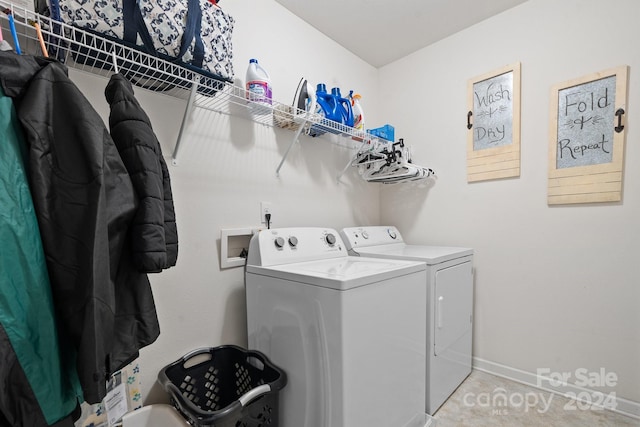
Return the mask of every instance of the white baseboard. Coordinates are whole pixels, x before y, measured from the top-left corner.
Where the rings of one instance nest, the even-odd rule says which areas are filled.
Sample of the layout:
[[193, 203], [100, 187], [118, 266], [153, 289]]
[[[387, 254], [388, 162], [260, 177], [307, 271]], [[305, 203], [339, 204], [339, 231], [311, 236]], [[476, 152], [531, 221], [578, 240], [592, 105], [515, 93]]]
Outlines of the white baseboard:
[[[473, 357], [473, 368], [477, 370], [501, 377], [520, 383], [539, 389], [573, 399], [586, 392], [588, 396], [602, 396], [602, 392], [588, 389], [574, 384], [564, 383], [557, 385], [560, 382], [554, 382], [549, 378], [508, 366], [475, 357]], [[605, 408], [632, 418], [640, 419], [640, 403], [614, 396], [608, 396], [606, 402]], [[595, 400], [602, 400], [593, 398], [588, 403], [601, 407]]]

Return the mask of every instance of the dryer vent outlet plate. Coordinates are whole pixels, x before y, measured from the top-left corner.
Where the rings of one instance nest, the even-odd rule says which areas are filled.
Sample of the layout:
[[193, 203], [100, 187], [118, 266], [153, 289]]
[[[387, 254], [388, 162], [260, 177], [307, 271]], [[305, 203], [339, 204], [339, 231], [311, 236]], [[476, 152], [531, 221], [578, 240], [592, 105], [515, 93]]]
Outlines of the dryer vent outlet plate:
[[[221, 229], [221, 236], [220, 265], [221, 269], [242, 266], [244, 266], [246, 262], [246, 253], [248, 252], [250, 239], [255, 231], [251, 228], [241, 228], [239, 229]], [[244, 249], [244, 258], [242, 255]]]

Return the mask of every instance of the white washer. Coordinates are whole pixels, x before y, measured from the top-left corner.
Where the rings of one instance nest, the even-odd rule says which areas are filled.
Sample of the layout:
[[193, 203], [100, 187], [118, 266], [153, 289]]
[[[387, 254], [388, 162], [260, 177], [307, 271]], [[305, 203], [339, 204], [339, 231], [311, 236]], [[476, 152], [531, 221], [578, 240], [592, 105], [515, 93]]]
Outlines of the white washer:
[[423, 302], [426, 298], [426, 265], [422, 262], [350, 257], [337, 231], [325, 228], [285, 228], [260, 231], [251, 238], [246, 270], [247, 324], [249, 347], [264, 352], [270, 360], [286, 372], [288, 381], [280, 396], [280, 425], [287, 427], [390, 427], [430, 425], [431, 419], [424, 411], [425, 339], [426, 310]]
[[473, 294], [473, 279], [472, 266], [473, 250], [468, 248], [409, 245], [405, 243], [399, 231], [391, 226], [345, 228], [340, 232], [350, 254], [370, 257], [422, 261], [427, 263], [427, 329], [426, 412], [432, 415], [464, 380], [471, 373], [472, 353]]

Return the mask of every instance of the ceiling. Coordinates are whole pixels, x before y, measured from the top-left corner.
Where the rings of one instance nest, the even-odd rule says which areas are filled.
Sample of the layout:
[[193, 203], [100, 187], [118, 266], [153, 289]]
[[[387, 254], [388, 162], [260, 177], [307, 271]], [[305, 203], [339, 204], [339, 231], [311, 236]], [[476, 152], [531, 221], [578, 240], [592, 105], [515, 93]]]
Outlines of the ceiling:
[[395, 2], [378, 0], [275, 0], [296, 15], [373, 66], [380, 67], [403, 57], [433, 43], [526, 1], [527, 0], [399, 0]]

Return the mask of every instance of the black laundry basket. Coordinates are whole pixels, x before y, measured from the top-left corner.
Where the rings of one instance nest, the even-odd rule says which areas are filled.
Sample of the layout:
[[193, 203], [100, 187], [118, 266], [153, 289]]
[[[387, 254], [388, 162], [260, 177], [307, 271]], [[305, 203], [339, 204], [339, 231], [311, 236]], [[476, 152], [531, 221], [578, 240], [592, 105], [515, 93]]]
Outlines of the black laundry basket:
[[199, 349], [189, 353], [161, 370], [158, 376], [159, 382], [170, 395], [172, 403], [192, 425], [199, 427], [277, 427], [279, 423], [278, 408], [279, 392], [287, 383], [286, 374], [259, 351], [247, 350], [231, 344], [217, 347]]

